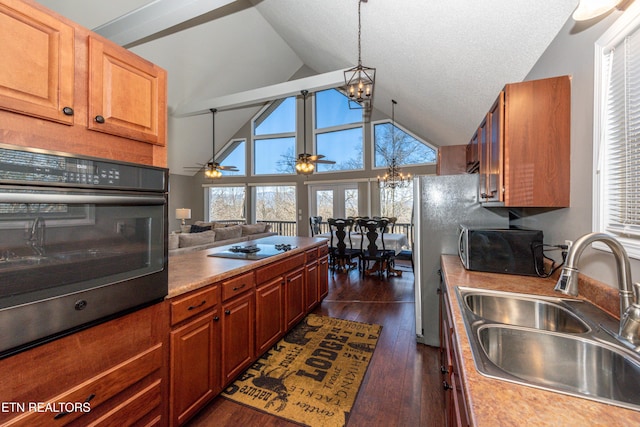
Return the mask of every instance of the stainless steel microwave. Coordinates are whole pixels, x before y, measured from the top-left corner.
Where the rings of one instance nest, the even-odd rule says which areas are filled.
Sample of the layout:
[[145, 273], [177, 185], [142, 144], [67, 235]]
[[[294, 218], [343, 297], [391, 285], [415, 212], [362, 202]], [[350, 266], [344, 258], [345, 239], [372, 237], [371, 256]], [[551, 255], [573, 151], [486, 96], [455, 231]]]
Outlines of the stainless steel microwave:
[[478, 228], [459, 225], [459, 256], [465, 268], [469, 270], [521, 275], [540, 276], [544, 274], [543, 255], [543, 231], [517, 227], [501, 228]]

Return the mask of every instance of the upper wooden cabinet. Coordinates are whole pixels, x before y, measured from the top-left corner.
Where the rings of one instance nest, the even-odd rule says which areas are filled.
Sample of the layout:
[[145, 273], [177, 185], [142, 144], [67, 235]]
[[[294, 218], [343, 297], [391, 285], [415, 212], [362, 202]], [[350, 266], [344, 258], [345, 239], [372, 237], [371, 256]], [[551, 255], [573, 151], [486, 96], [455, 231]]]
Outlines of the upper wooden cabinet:
[[140, 141], [164, 145], [164, 135], [166, 131], [166, 72], [155, 65], [118, 46], [108, 44], [89, 36], [89, 113], [88, 127], [93, 130], [113, 134]]
[[39, 10], [35, 9], [21, 1], [11, 0], [1, 0], [0, 5], [0, 64], [0, 108], [66, 124], [73, 124], [74, 90], [74, 28]]
[[467, 158], [467, 145], [455, 145], [451, 146], [441, 146], [438, 151], [436, 171], [437, 175], [447, 175], [462, 174], [467, 172], [467, 166], [466, 162]]
[[482, 140], [480, 146], [480, 184], [479, 193], [480, 201], [486, 204], [511, 207], [568, 207], [570, 203], [570, 114], [571, 107], [570, 76], [562, 76], [506, 85], [487, 115], [481, 126]]

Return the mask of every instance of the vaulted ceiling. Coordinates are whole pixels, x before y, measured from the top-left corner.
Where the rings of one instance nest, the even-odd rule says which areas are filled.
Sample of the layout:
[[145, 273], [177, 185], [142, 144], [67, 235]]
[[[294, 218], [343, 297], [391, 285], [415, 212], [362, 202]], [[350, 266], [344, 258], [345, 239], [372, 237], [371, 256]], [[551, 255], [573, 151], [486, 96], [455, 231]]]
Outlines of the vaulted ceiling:
[[[206, 108], [217, 107], [221, 110], [216, 117], [216, 139], [219, 145], [233, 136], [259, 110], [258, 102], [237, 108], [233, 100], [252, 98], [264, 102], [264, 94], [315, 87], [297, 87], [316, 83], [313, 77], [355, 66], [357, 62], [358, 0], [234, 0], [138, 0], [37, 0], [42, 4], [82, 25], [117, 40], [111, 33], [119, 28], [142, 30], [127, 34], [118, 42], [134, 52], [166, 69], [169, 76], [169, 166], [172, 173], [187, 174], [183, 167], [202, 163], [211, 157], [211, 117]], [[374, 108], [387, 115], [391, 113], [391, 98], [397, 100], [395, 121], [436, 146], [465, 144], [505, 83], [522, 81], [576, 8], [578, 0], [369, 0], [362, 4], [362, 64], [377, 68]], [[181, 10], [162, 13], [163, 8], [180, 4]], [[297, 81], [286, 88], [277, 85], [293, 80]], [[143, 7], [125, 18], [120, 17]]]

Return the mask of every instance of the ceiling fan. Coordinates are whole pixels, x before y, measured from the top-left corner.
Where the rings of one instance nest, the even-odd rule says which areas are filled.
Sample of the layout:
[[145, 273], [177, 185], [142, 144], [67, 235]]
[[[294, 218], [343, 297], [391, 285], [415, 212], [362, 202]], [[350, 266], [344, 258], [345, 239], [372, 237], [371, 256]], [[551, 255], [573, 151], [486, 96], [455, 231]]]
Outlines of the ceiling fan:
[[315, 168], [315, 164], [319, 163], [326, 164], [335, 164], [335, 161], [327, 160], [323, 160], [325, 156], [318, 154], [315, 155], [307, 153], [306, 142], [306, 99], [308, 95], [308, 90], [302, 90], [301, 93], [303, 97], [303, 153], [298, 154], [295, 167], [298, 174], [308, 175], [312, 174]]
[[211, 178], [220, 178], [222, 175], [221, 171], [225, 170], [226, 171], [238, 172], [239, 171], [236, 166], [224, 166], [219, 163], [215, 161], [215, 115], [218, 109], [209, 109], [212, 113], [212, 156], [211, 161], [201, 165], [197, 167], [187, 167], [193, 169], [200, 169], [205, 168], [204, 172], [206, 177]]

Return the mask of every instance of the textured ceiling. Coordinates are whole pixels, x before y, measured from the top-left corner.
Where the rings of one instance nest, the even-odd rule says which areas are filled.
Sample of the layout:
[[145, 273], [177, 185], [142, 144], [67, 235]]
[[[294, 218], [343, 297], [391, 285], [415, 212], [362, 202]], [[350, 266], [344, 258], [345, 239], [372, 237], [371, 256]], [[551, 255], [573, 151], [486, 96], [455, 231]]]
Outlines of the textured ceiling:
[[[437, 146], [465, 144], [505, 83], [522, 81], [577, 6], [577, 0], [493, 0], [480, 2], [476, 0], [370, 0], [362, 5], [362, 64], [377, 68], [374, 108], [390, 116], [392, 98], [397, 101], [395, 121]], [[160, 33], [134, 45], [131, 50], [169, 70], [169, 112], [181, 104], [244, 91], [287, 81], [302, 68], [305, 74], [322, 73], [351, 67], [357, 63], [357, 0], [238, 0], [234, 4]], [[211, 143], [210, 116], [179, 118], [169, 117], [169, 165], [173, 173], [185, 173], [181, 166], [190, 166], [209, 156]], [[42, 4], [87, 27], [94, 28], [144, 4], [144, 0], [133, 1], [41, 0]], [[256, 112], [255, 107], [220, 113], [216, 119], [216, 140], [227, 140]]]

